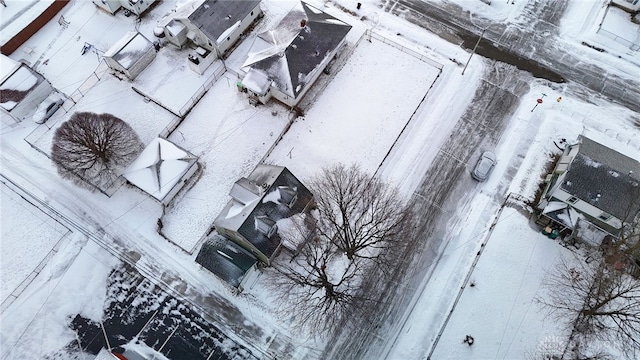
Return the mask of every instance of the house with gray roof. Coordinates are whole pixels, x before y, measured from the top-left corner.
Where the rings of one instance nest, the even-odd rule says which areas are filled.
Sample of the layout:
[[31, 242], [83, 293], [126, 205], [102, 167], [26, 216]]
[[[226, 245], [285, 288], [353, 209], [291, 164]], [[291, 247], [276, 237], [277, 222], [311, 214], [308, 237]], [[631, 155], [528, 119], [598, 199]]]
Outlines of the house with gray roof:
[[311, 204], [313, 197], [310, 192], [286, 167], [260, 164], [254, 170], [248, 177], [244, 177], [235, 182], [230, 192], [231, 199], [214, 221], [215, 230], [221, 235], [231, 240], [244, 249], [258, 260], [268, 265], [281, 247], [282, 242], [278, 232], [278, 221], [306, 211]]
[[200, 47], [211, 53], [216, 57], [221, 57], [239, 40], [242, 35], [262, 13], [260, 6], [260, 0], [237, 0], [233, 1], [213, 0], [200, 0], [186, 3], [176, 10], [170, 19], [163, 25], [165, 38], [171, 43], [180, 48], [191, 44], [196, 47]]
[[245, 73], [238, 86], [249, 93], [250, 100], [255, 103], [265, 103], [272, 97], [290, 106], [296, 106], [342, 47], [351, 28], [348, 24], [305, 2], [300, 2], [272, 29], [259, 34], [256, 38], [241, 69]]
[[541, 211], [541, 216], [564, 228], [574, 230], [581, 219], [585, 220], [608, 233], [617, 237], [624, 225], [633, 221], [640, 213], [640, 163], [636, 160], [582, 135], [576, 144], [566, 146], [549, 180], [541, 201], [538, 207]]

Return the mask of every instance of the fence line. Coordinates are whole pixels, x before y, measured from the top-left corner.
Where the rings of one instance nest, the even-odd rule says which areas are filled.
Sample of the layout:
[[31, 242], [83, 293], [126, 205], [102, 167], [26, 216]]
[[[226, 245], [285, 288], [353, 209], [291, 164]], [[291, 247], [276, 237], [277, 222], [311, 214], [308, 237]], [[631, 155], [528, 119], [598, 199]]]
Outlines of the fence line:
[[393, 47], [398, 49], [403, 52], [408, 54], [441, 70], [443, 69], [443, 64], [437, 62], [430, 58], [426, 55], [418, 52], [407, 47], [395, 41], [381, 35], [367, 28], [366, 32], [369, 39], [373, 38]]
[[[632, 50], [636, 51], [640, 50], [640, 43], [636, 43], [611, 32], [605, 29], [601, 28], [595, 33], [603, 35], [611, 39], [628, 47]], [[640, 36], [637, 38], [640, 39]]]
[[183, 106], [177, 113], [183, 118], [192, 108], [204, 95], [213, 85], [217, 80], [221, 78], [226, 71], [227, 70], [223, 62], [197, 91], [194, 96], [191, 97], [188, 103]]

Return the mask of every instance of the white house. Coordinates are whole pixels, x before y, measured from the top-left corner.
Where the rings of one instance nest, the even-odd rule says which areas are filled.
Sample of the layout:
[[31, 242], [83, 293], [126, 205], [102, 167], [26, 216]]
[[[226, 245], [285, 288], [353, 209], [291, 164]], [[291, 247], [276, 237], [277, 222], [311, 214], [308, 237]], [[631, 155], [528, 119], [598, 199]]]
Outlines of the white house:
[[214, 53], [216, 57], [221, 57], [237, 42], [240, 37], [262, 13], [260, 7], [260, 0], [238, 0], [234, 1], [201, 0], [193, 2], [189, 2], [178, 8], [164, 26], [164, 34], [167, 41], [180, 48], [190, 44]]
[[139, 16], [151, 6], [156, 0], [93, 0], [93, 3], [102, 9], [111, 14], [115, 14], [120, 8], [124, 8], [126, 12], [127, 11], [138, 16]]
[[166, 206], [188, 181], [197, 170], [197, 157], [167, 140], [160, 138], [156, 138], [149, 143], [136, 160], [134, 160], [124, 172], [123, 175], [126, 180], [147, 193]]
[[611, 0], [611, 3], [626, 10], [631, 12], [640, 11], [640, 0]]
[[8, 114], [16, 121], [21, 121], [33, 114], [38, 105], [44, 101], [54, 90], [53, 86], [41, 75], [23, 63], [17, 62], [4, 55], [0, 55], [0, 107], [4, 113]]
[[106, 51], [103, 56], [108, 66], [115, 71], [123, 74], [132, 81], [155, 59], [156, 54], [156, 50], [152, 42], [139, 32], [126, 32], [124, 37], [122, 38]]
[[348, 24], [304, 2], [300, 2], [284, 17], [276, 27], [271, 30], [261, 33], [255, 40], [242, 67], [243, 77], [238, 86], [248, 92], [252, 102], [265, 103], [272, 97], [290, 106], [296, 106], [344, 44], [347, 35], [352, 27]]
[[610, 234], [618, 236], [623, 225], [632, 221], [640, 212], [640, 162], [597, 142], [583, 135], [579, 138], [577, 143], [566, 147], [553, 172], [548, 178], [548, 183], [538, 207], [541, 211], [541, 216], [564, 228], [574, 230], [579, 219], [583, 219]]

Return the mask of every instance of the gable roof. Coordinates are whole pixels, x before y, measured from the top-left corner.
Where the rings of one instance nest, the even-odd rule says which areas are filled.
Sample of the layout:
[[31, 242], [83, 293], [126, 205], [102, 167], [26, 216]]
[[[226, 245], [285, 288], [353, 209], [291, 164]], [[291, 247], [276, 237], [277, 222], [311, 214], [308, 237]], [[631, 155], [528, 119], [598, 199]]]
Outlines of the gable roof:
[[323, 70], [318, 67], [335, 49], [343, 40], [352, 27], [321, 10], [301, 1], [286, 15], [274, 29], [262, 33], [256, 38], [245, 62], [242, 66], [261, 71], [273, 82], [275, 87], [284, 93], [295, 98], [300, 94], [316, 72]]
[[145, 54], [150, 50], [153, 49], [153, 43], [140, 33], [136, 31], [131, 31], [126, 33], [124, 37], [117, 42], [106, 51], [103, 56], [111, 58], [119, 63], [124, 69], [129, 69]]
[[[240, 187], [251, 186], [246, 192], [242, 191], [242, 195], [232, 193], [232, 198], [214, 221], [216, 226], [236, 231], [255, 246], [263, 254], [269, 258], [280, 245], [280, 238], [277, 233], [269, 237], [264, 233], [268, 233], [265, 224], [274, 224], [279, 220], [301, 212], [306, 204], [311, 200], [312, 196], [308, 189], [285, 167], [261, 164], [246, 178], [242, 178], [233, 185]], [[291, 199], [289, 192], [283, 192], [282, 189], [293, 190], [297, 192], [299, 200], [290, 208], [285, 202]], [[251, 196], [258, 190], [260, 195]]]
[[634, 215], [640, 211], [640, 162], [629, 157], [582, 135], [578, 153], [570, 165], [560, 188], [578, 198], [624, 221], [630, 221]]
[[188, 19], [206, 35], [213, 42], [219, 43], [222, 36], [227, 33], [231, 28], [235, 28], [260, 2], [260, 0], [236, 0], [232, 1], [210, 0], [205, 1], [187, 17]]

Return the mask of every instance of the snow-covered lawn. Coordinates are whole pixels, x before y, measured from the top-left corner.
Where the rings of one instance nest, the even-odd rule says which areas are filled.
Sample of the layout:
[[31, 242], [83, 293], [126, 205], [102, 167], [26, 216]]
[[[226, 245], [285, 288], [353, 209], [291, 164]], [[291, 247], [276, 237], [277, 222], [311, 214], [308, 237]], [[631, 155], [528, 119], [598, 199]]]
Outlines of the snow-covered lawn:
[[[287, 167], [303, 181], [311, 176], [321, 168], [339, 162], [346, 164], [359, 163], [366, 172], [374, 173], [424, 97], [438, 76], [440, 69], [398, 49], [373, 38], [371, 42], [364, 40], [360, 42], [344, 67], [335, 77], [304, 116], [296, 119], [291, 129], [265, 161]], [[384, 71], [391, 68], [395, 71]]]
[[70, 233], [69, 229], [55, 221], [43, 213], [39, 209], [25, 201], [5, 185], [0, 185], [0, 210], [2, 214], [0, 230], [0, 304], [8, 299], [19, 286], [28, 284], [23, 284], [27, 279], [31, 280], [37, 274], [33, 272], [41, 270], [41, 263], [58, 243], [62, 239]]
[[246, 94], [238, 92], [235, 78], [229, 74], [225, 74], [212, 87], [184, 121], [168, 139], [199, 157], [203, 170], [202, 176], [184, 196], [178, 196], [171, 207], [167, 211], [163, 221], [163, 232], [173, 242], [190, 253], [229, 199], [229, 191], [236, 180], [249, 174], [276, 140], [287, 124], [289, 113], [285, 107], [273, 102], [265, 106], [255, 107], [249, 104]]

